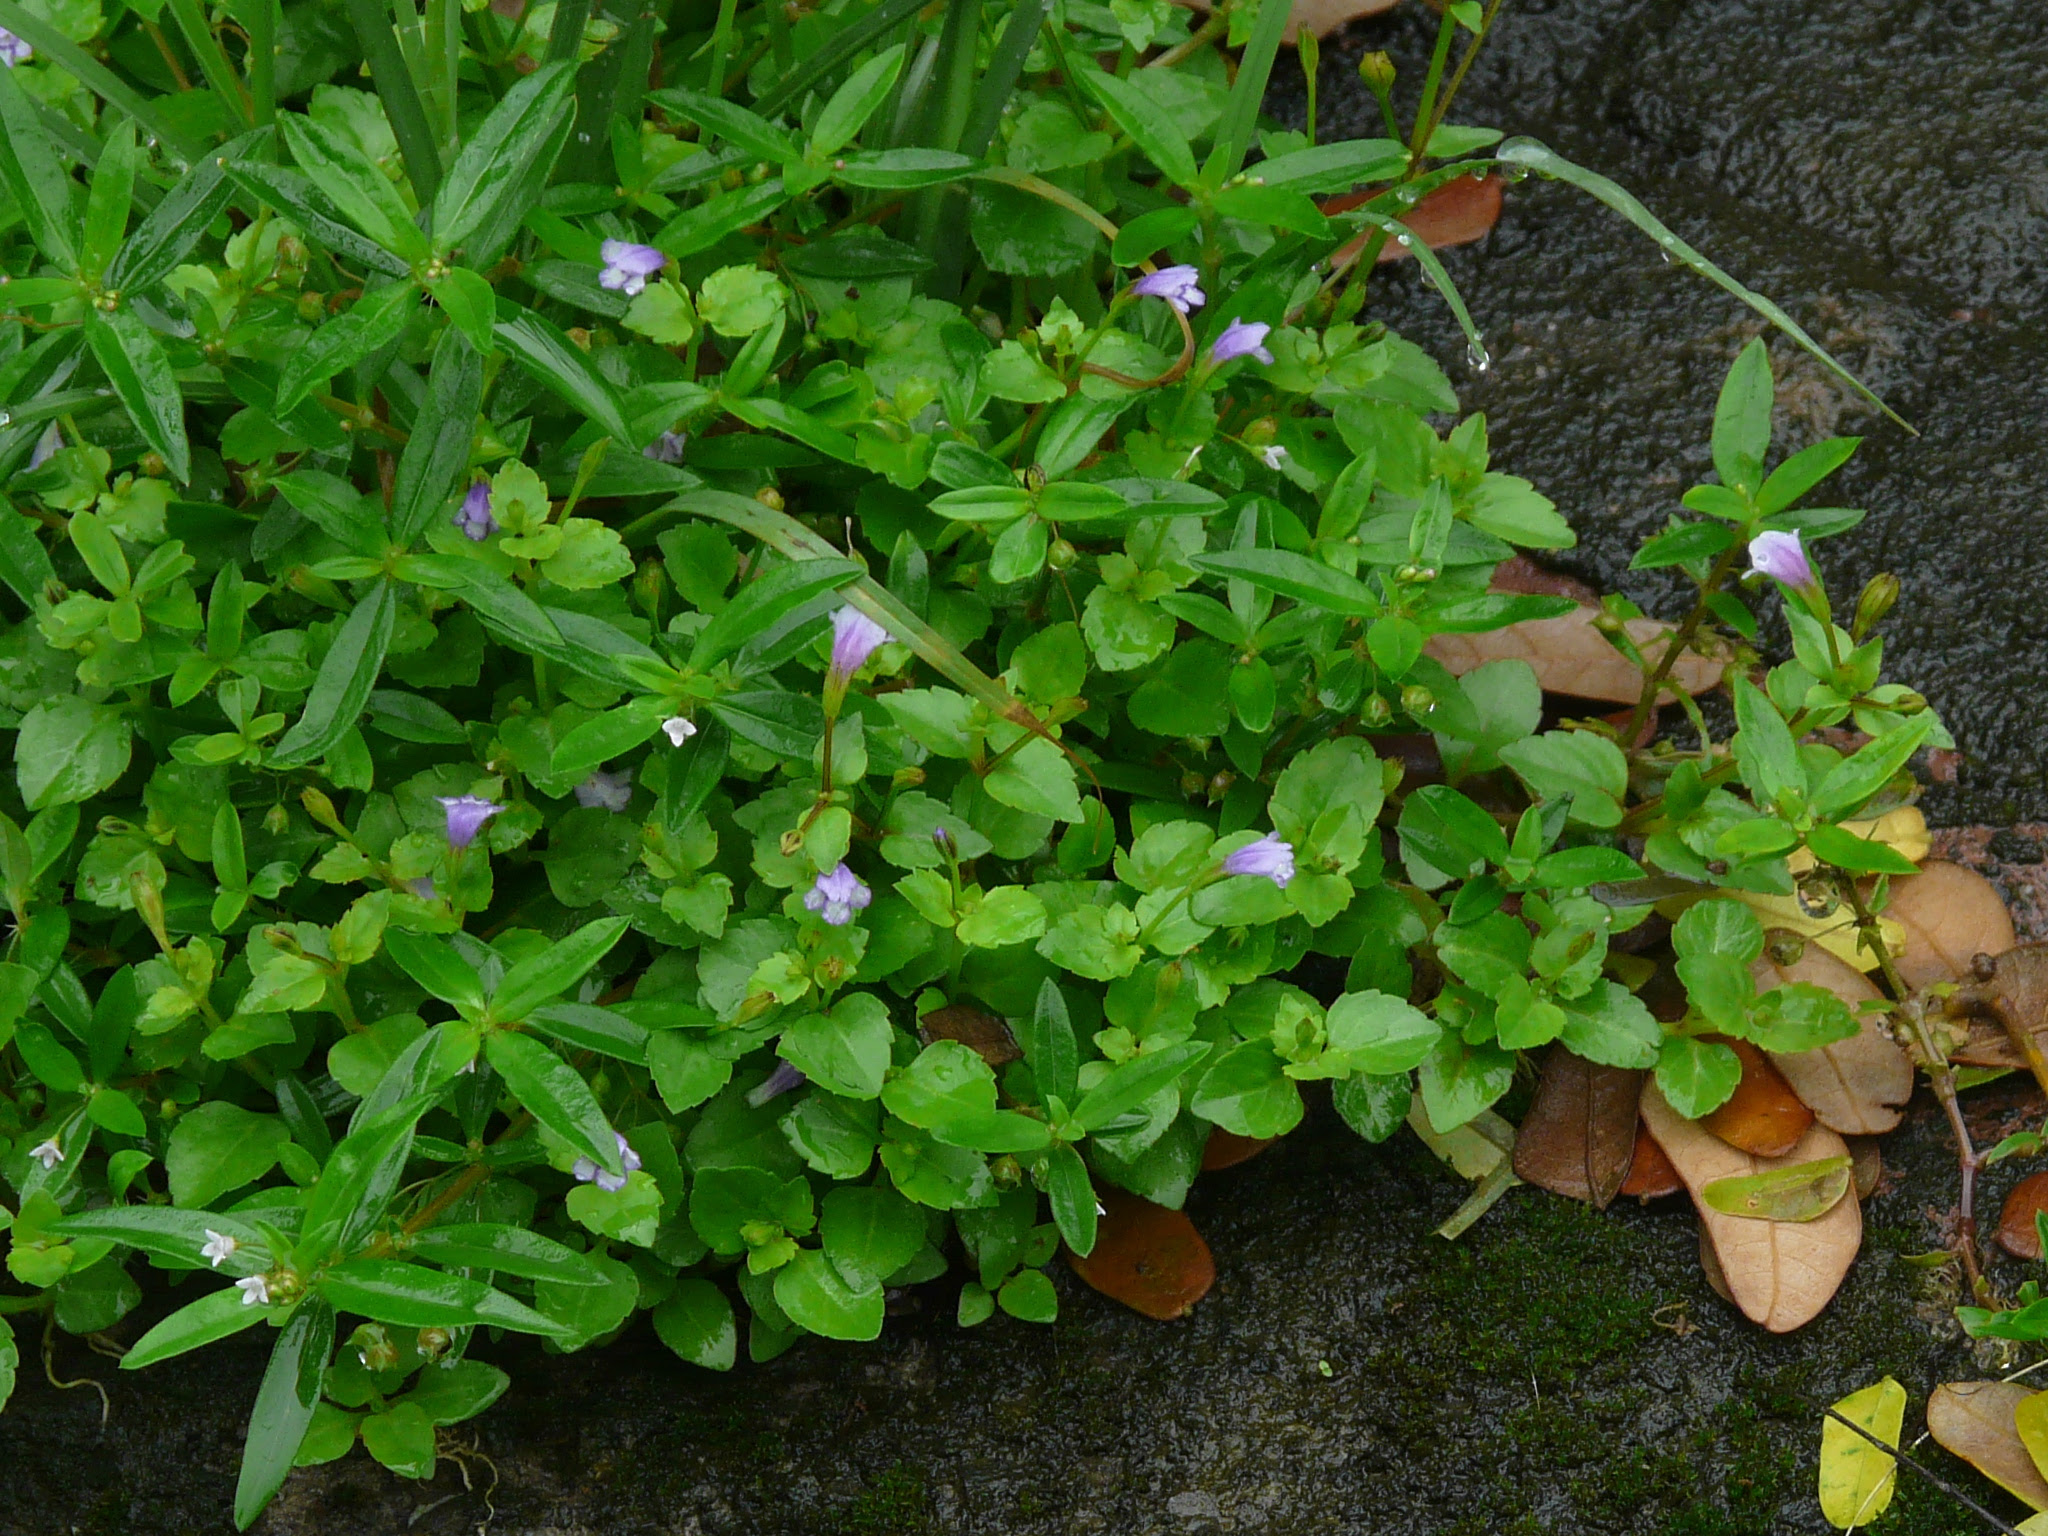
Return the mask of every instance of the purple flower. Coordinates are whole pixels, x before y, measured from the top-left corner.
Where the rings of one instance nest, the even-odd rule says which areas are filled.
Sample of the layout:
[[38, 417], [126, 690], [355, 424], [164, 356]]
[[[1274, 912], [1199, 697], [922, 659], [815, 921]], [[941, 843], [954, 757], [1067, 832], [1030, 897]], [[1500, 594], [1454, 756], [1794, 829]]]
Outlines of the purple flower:
[[630, 769], [622, 769], [615, 773], [597, 770], [574, 788], [574, 796], [583, 808], [601, 807], [613, 813], [623, 812], [631, 798], [632, 773]]
[[749, 1107], [758, 1108], [783, 1094], [806, 1084], [809, 1080], [805, 1074], [788, 1062], [779, 1060], [768, 1077], [745, 1096]]
[[1210, 366], [1217, 366], [1239, 357], [1249, 355], [1268, 365], [1274, 361], [1273, 355], [1263, 344], [1272, 327], [1264, 322], [1247, 322], [1233, 319], [1213, 343], [1210, 352]]
[[586, 1157], [578, 1157], [572, 1167], [572, 1176], [579, 1182], [592, 1183], [607, 1193], [617, 1193], [626, 1186], [629, 1174], [642, 1168], [642, 1160], [623, 1135], [614, 1131], [623, 1172], [618, 1175], [609, 1174], [594, 1161]]
[[843, 679], [855, 673], [889, 637], [887, 630], [864, 614], [848, 605], [837, 610], [833, 616], [833, 643], [830, 666], [832, 672]]
[[1271, 832], [1257, 841], [1233, 852], [1224, 859], [1222, 869], [1225, 874], [1259, 876], [1271, 879], [1276, 886], [1284, 889], [1295, 874], [1294, 850], [1291, 844]]
[[487, 821], [502, 811], [505, 807], [481, 797], [466, 794], [458, 797], [435, 797], [444, 808], [446, 819], [446, 836], [452, 848], [459, 850], [466, 849]]
[[688, 437], [685, 433], [665, 431], [642, 451], [644, 457], [661, 463], [673, 465], [683, 463]]
[[468, 539], [477, 542], [482, 542], [500, 529], [492, 514], [492, 494], [490, 481], [478, 480], [471, 485], [458, 514], [452, 521]]
[[604, 267], [599, 280], [601, 287], [636, 297], [645, 289], [647, 278], [661, 271], [667, 259], [661, 251], [651, 246], [616, 240], [606, 240], [599, 249]]
[[[65, 447], [60, 425], [53, 420], [33, 447], [29, 463], [30, 470], [38, 468]], [[0, 52], [4, 52], [4, 45], [0, 45]]]
[[407, 881], [407, 889], [421, 900], [434, 900], [437, 895], [437, 888], [431, 876], [424, 876]]
[[1130, 291], [1134, 294], [1162, 298], [1183, 316], [1205, 304], [1206, 296], [1198, 286], [1199, 272], [1192, 265], [1174, 265], [1148, 274], [1133, 283]]
[[16, 65], [25, 62], [33, 56], [33, 51], [29, 44], [5, 29], [0, 29], [0, 63], [4, 63], [10, 69]]
[[872, 900], [872, 891], [841, 861], [833, 870], [818, 876], [811, 891], [804, 896], [803, 905], [808, 911], [821, 914], [827, 925], [844, 926], [851, 922], [855, 911], [866, 908]]
[[1813, 584], [1813, 574], [1799, 535], [1795, 532], [1763, 532], [1751, 540], [1748, 549], [1752, 570], [1794, 588], [1804, 588]]

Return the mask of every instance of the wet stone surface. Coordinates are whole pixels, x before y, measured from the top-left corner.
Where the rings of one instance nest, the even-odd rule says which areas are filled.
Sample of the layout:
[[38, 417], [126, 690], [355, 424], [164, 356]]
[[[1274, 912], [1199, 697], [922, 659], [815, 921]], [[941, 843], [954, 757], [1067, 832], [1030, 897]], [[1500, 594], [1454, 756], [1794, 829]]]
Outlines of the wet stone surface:
[[[1197, 1187], [1189, 1208], [1217, 1255], [1217, 1289], [1182, 1323], [1153, 1324], [1057, 1275], [1063, 1316], [1048, 1330], [1000, 1317], [970, 1333], [953, 1326], [951, 1282], [912, 1295], [875, 1346], [814, 1344], [718, 1378], [676, 1363], [642, 1321], [611, 1347], [564, 1358], [512, 1341], [478, 1350], [514, 1369], [513, 1391], [462, 1435], [473, 1492], [450, 1461], [424, 1486], [352, 1457], [296, 1476], [257, 1530], [276, 1536], [492, 1531], [499, 1536], [909, 1536], [913, 1533], [1337, 1536], [1625, 1533], [1734, 1536], [1825, 1530], [1811, 1493], [1817, 1404], [1892, 1372], [1910, 1391], [1909, 1436], [1931, 1385], [1995, 1369], [1956, 1335], [1939, 1280], [1901, 1260], [1939, 1243], [1955, 1177], [1940, 1118], [1924, 1096], [1884, 1151], [1891, 1172], [1866, 1210], [1866, 1249], [1832, 1307], [1797, 1336], [1767, 1337], [1713, 1297], [1696, 1263], [1696, 1223], [1682, 1200], [1596, 1212], [1518, 1189], [1455, 1245], [1428, 1235], [1465, 1194], [1413, 1141], [1368, 1148], [1321, 1106], [1301, 1133]], [[1657, 0], [1517, 0], [1457, 116], [1531, 134], [1621, 181], [1729, 270], [1782, 302], [1923, 431], [1906, 438], [1782, 345], [1784, 447], [1842, 430], [1870, 434], [1841, 494], [1873, 515], [1827, 567], [1839, 595], [1886, 567], [1906, 580], [1889, 669], [1933, 697], [1974, 761], [1929, 807], [1949, 821], [2048, 816], [2048, 715], [2035, 703], [2048, 662], [2048, 542], [2031, 533], [2047, 471], [2048, 374], [2039, 368], [2043, 234], [2048, 232], [2048, 44], [2033, 1], [1810, 0], [1796, 8]], [[1568, 188], [1514, 187], [1500, 229], [1481, 247], [1446, 254], [1497, 360], [1483, 378], [1412, 269], [1388, 276], [1374, 311], [1435, 349], [1491, 424], [1497, 462], [1556, 496], [1585, 539], [1566, 565], [1668, 613], [1674, 591], [1625, 568], [1629, 552], [1707, 468], [1706, 429], [1720, 375], [1754, 318]], [[267, 1337], [247, 1335], [175, 1365], [128, 1377], [69, 1338], [56, 1341], [56, 1373], [105, 1380], [112, 1411], [103, 1435], [94, 1393], [47, 1386], [28, 1340], [22, 1386], [0, 1425], [0, 1534], [225, 1532], [236, 1463]], [[1433, 25], [1413, 6], [1326, 44], [1323, 133], [1373, 131], [1353, 70], [1362, 50], [1389, 47], [1414, 89]], [[2033, 927], [2045, 833], [2027, 828], [1971, 842]], [[1973, 1530], [1972, 1516], [1905, 1478], [1886, 1526], [1899, 1535]], [[2040, 1119], [2031, 1089], [1994, 1086], [1972, 1096], [1972, 1119], [1987, 1139]], [[2013, 1504], [1928, 1445], [1926, 1460], [2011, 1517]], [[2006, 1167], [1984, 1193], [1987, 1215], [2024, 1168]], [[157, 1294], [128, 1326], [131, 1336], [173, 1303]], [[2029, 1271], [2002, 1258], [1993, 1272], [2008, 1287]]]

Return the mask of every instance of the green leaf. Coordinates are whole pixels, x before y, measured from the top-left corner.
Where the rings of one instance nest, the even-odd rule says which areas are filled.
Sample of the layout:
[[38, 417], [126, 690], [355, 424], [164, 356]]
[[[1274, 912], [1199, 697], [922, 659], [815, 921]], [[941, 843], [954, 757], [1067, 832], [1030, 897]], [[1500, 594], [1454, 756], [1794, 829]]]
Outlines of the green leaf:
[[481, 983], [474, 968], [442, 940], [393, 928], [385, 932], [384, 946], [391, 959], [431, 994], [469, 1013], [481, 1014], [485, 1006]]
[[295, 163], [311, 178], [363, 235], [412, 262], [428, 254], [428, 245], [389, 178], [352, 143], [314, 119], [295, 114], [283, 114], [278, 124]]
[[94, 306], [86, 311], [85, 334], [90, 348], [122, 404], [149, 445], [161, 457], [173, 478], [181, 485], [190, 479], [190, 452], [183, 416], [183, 398], [162, 343], [131, 309], [123, 306], [109, 311]]
[[1139, 1105], [1187, 1072], [1211, 1052], [1207, 1042], [1190, 1040], [1143, 1053], [1117, 1065], [1080, 1099], [1074, 1110], [1074, 1119], [1087, 1131], [1099, 1130]]
[[640, 448], [613, 386], [556, 326], [538, 315], [501, 296], [497, 302], [498, 319], [494, 328], [498, 342], [536, 379], [599, 426], [619, 445]]
[[478, 273], [463, 267], [452, 267], [430, 289], [431, 296], [479, 354], [487, 354], [495, 350], [493, 332], [496, 315], [496, 296], [489, 283]]
[[1333, 1104], [1347, 1124], [1364, 1139], [1376, 1143], [1386, 1141], [1406, 1122], [1414, 1096], [1409, 1074], [1382, 1076], [1358, 1073], [1332, 1084]]
[[1741, 1061], [1729, 1046], [1688, 1036], [1667, 1036], [1662, 1044], [1655, 1070], [1656, 1085], [1677, 1113], [1694, 1120], [1716, 1109], [1733, 1095], [1741, 1079]]
[[885, 1003], [870, 994], [855, 993], [842, 998], [828, 1013], [803, 1016], [786, 1025], [777, 1049], [778, 1054], [824, 1088], [849, 1098], [865, 1100], [880, 1096], [890, 1062], [894, 1032]]
[[420, 290], [416, 283], [405, 279], [366, 292], [346, 313], [326, 323], [302, 344], [289, 351], [279, 372], [275, 410], [281, 413], [291, 410], [317, 386], [397, 340], [416, 304]]
[[69, 273], [79, 271], [79, 255], [71, 237], [76, 223], [72, 200], [73, 184], [56, 157], [34, 103], [9, 71], [0, 74], [0, 184], [4, 184], [34, 246], [44, 257]]
[[527, 209], [506, 207], [522, 190], [531, 168], [545, 172], [551, 140], [559, 148], [558, 134], [571, 114], [576, 68], [572, 61], [550, 62], [512, 86], [485, 119], [466, 134], [463, 148], [435, 193], [433, 226], [437, 246], [443, 250], [465, 249], [472, 262], [493, 260], [495, 251], [477, 245], [473, 237], [498, 225], [514, 226]]
[[616, 1011], [593, 1005], [558, 1001], [533, 1008], [524, 1016], [529, 1029], [570, 1045], [638, 1065], [646, 1065], [649, 1032]]
[[237, 1528], [245, 1531], [268, 1504], [290, 1470], [318, 1402], [334, 1340], [334, 1311], [322, 1298], [314, 1297], [301, 1304], [284, 1326], [274, 1346], [250, 1418], [232, 1510]]
[[614, 947], [630, 925], [625, 917], [609, 917], [589, 923], [537, 955], [516, 964], [507, 971], [490, 1000], [491, 1018], [498, 1022], [518, 1021], [537, 1005], [572, 988]]
[[1760, 1174], [1722, 1178], [1706, 1183], [1699, 1192], [1702, 1203], [1724, 1214], [1753, 1219], [1800, 1223], [1815, 1220], [1833, 1208], [1848, 1193], [1853, 1159], [1844, 1155], [1799, 1163]]
[[1853, 816], [1895, 777], [1926, 740], [1937, 721], [1932, 713], [1924, 712], [1872, 740], [1829, 770], [1814, 790], [1810, 807], [1815, 817], [1834, 822]]
[[1818, 1495], [1824, 1517], [1839, 1530], [1861, 1529], [1878, 1520], [1890, 1506], [1897, 1477], [1895, 1459], [1881, 1447], [1898, 1447], [1907, 1400], [1906, 1389], [1888, 1375], [1877, 1383], [1845, 1396], [1832, 1405], [1833, 1411], [1879, 1440], [1880, 1446], [1831, 1417], [1823, 1419], [1818, 1471]]
[[1640, 999], [1618, 984], [1602, 978], [1582, 997], [1557, 1001], [1566, 1018], [1559, 1038], [1573, 1053], [1598, 1065], [1642, 1070], [1657, 1063], [1663, 1034], [1656, 1020]]
[[[137, 1205], [107, 1207], [76, 1213], [48, 1224], [44, 1230], [60, 1236], [109, 1239], [135, 1248], [170, 1267], [192, 1268], [207, 1263], [201, 1252], [212, 1231], [235, 1238], [239, 1246], [222, 1264], [230, 1276], [261, 1272], [271, 1260], [262, 1230], [238, 1217], [201, 1210]], [[228, 1292], [239, 1301], [240, 1292]]]
[[377, 1461], [399, 1475], [419, 1479], [431, 1477], [436, 1466], [434, 1426], [420, 1407], [411, 1401], [401, 1401], [386, 1411], [367, 1415], [359, 1426], [363, 1443]]
[[1056, 1319], [1058, 1308], [1057, 1293], [1049, 1277], [1041, 1269], [1025, 1268], [1005, 1281], [996, 1294], [996, 1299], [1003, 1310], [1023, 1321], [1049, 1323]]
[[483, 1282], [398, 1260], [358, 1258], [328, 1267], [317, 1282], [320, 1292], [335, 1309], [407, 1328], [493, 1326], [529, 1333], [551, 1335], [562, 1332], [559, 1324]]
[[410, 275], [410, 262], [336, 219], [333, 206], [319, 187], [306, 176], [287, 168], [244, 159], [230, 161], [226, 173], [255, 197], [289, 213], [308, 238], [337, 257], [401, 279]]
[[1762, 488], [1764, 458], [1769, 446], [1775, 385], [1765, 344], [1759, 336], [1748, 342], [1729, 371], [1717, 401], [1712, 434], [1712, 458], [1723, 485], [1753, 496]]
[[39, 702], [21, 721], [14, 750], [17, 785], [28, 808], [37, 811], [87, 800], [113, 784], [128, 768], [131, 750], [131, 724], [126, 714], [116, 706], [90, 703], [72, 695]]
[[1846, 463], [1860, 445], [1861, 438], [1831, 438], [1814, 444], [1784, 460], [1765, 480], [1756, 497], [1758, 509], [1766, 518], [1784, 512], [1822, 480]]
[[859, 1289], [849, 1286], [820, 1250], [799, 1248], [794, 1258], [775, 1273], [774, 1299], [792, 1321], [824, 1337], [852, 1341], [868, 1341], [879, 1336], [885, 1312], [883, 1289], [878, 1283]]
[[293, 768], [323, 758], [359, 720], [383, 665], [396, 619], [397, 598], [392, 582], [380, 581], [359, 602], [336, 635], [316, 677], [299, 720], [271, 750], [268, 763], [274, 768]]
[[436, 514], [443, 513], [468, 464], [482, 397], [484, 366], [480, 355], [458, 328], [451, 326], [437, 342], [430, 369], [426, 397], [416, 416], [396, 470], [390, 515], [394, 541], [404, 548], [419, 540]]
[[736, 1361], [737, 1333], [732, 1303], [709, 1279], [686, 1277], [679, 1279], [669, 1297], [653, 1310], [652, 1321], [660, 1340], [684, 1361], [710, 1370], [729, 1371]]
[[905, 57], [902, 43], [881, 51], [854, 71], [819, 111], [807, 151], [813, 159], [831, 157], [859, 133], [894, 88]]
[[1379, 616], [1384, 605], [1367, 585], [1330, 567], [1285, 550], [1253, 549], [1192, 554], [1188, 563], [1207, 575], [1244, 580], [1254, 586], [1337, 615], [1373, 618]]
[[447, 1267], [487, 1269], [526, 1278], [573, 1285], [596, 1285], [602, 1281], [583, 1254], [523, 1227], [479, 1222], [431, 1227], [413, 1235], [406, 1248], [413, 1255]]
[[120, 1369], [129, 1370], [144, 1368], [230, 1336], [271, 1318], [270, 1309], [244, 1304], [244, 1293], [235, 1287], [212, 1292], [178, 1309], [145, 1332], [121, 1358]]
[[122, 246], [105, 273], [104, 287], [125, 295], [151, 288], [184, 260], [225, 207], [235, 189], [220, 161], [239, 153], [246, 140], [238, 139], [221, 154], [199, 157], [188, 172], [162, 198]]
[[1104, 107], [1111, 118], [1173, 185], [1192, 189], [1198, 174], [1192, 150], [1177, 124], [1151, 97], [1126, 80], [1095, 70], [1080, 70], [1075, 80]]
[[1074, 1253], [1085, 1256], [1091, 1253], [1097, 1240], [1098, 1224], [1096, 1193], [1081, 1155], [1070, 1146], [1056, 1145], [1050, 1152], [1046, 1166], [1046, 1188], [1054, 1220], [1066, 1244]]
[[1404, 1000], [1373, 990], [1345, 993], [1330, 1005], [1325, 1023], [1329, 1049], [1342, 1053], [1355, 1068], [1373, 1076], [1404, 1074], [1427, 1060], [1444, 1033], [1439, 1025]]
[[860, 567], [843, 560], [807, 560], [777, 566], [760, 579], [747, 583], [728, 605], [699, 632], [687, 664], [694, 671], [708, 670], [756, 637], [770, 630], [778, 621], [821, 594], [846, 584], [860, 575]]
[[513, 1095], [542, 1125], [614, 1175], [623, 1174], [615, 1133], [584, 1078], [544, 1045], [527, 1036], [499, 1031], [487, 1035], [484, 1050], [493, 1067], [502, 1075]]
[[[1506, 836], [1492, 816], [1460, 792], [1443, 785], [1425, 785], [1408, 798], [1396, 824], [1405, 856], [1419, 857], [1425, 869], [1442, 877], [1426, 884], [1426, 888], [1444, 883], [1444, 878], [1469, 878], [1488, 865], [1505, 863], [1509, 853]], [[1411, 868], [1411, 873], [1420, 877], [1424, 870]]]
[[1738, 673], [1734, 680], [1734, 701], [1738, 730], [1733, 745], [1743, 781], [1762, 809], [1776, 808], [1786, 794], [1804, 795], [1807, 780], [1799, 759], [1797, 746], [1785, 721], [1772, 701], [1745, 676]]
[[682, 86], [653, 92], [648, 99], [763, 162], [778, 164], [801, 159], [800, 147], [784, 130], [738, 104]]
[[165, 1156], [165, 1167], [173, 1200], [187, 1208], [207, 1207], [219, 1196], [256, 1181], [275, 1167], [291, 1137], [279, 1116], [255, 1113], [225, 1100], [210, 1100], [181, 1115], [173, 1126]]
[[1283, 1135], [1299, 1123], [1305, 1111], [1298, 1088], [1269, 1044], [1263, 1041], [1246, 1041], [1233, 1048], [1206, 1069], [1189, 1099], [1188, 1107], [1200, 1116], [1236, 1134], [1258, 1139]]
[[1032, 1070], [1042, 1099], [1053, 1095], [1071, 1104], [1077, 1090], [1078, 1048], [1068, 1008], [1059, 986], [1049, 977], [1041, 982], [1033, 1012], [1028, 1021], [1019, 1020], [1018, 1032], [1025, 1057]]
[[1885, 843], [1858, 836], [1839, 826], [1819, 825], [1806, 834], [1806, 845], [1816, 858], [1825, 863], [1853, 874], [1911, 875], [1918, 872], [1918, 866], [1904, 854]]
[[99, 162], [90, 180], [84, 226], [84, 239], [80, 257], [81, 273], [92, 278], [105, 272], [123, 241], [139, 156], [133, 120], [124, 120], [108, 133]]
[[818, 1229], [825, 1253], [850, 1288], [861, 1291], [883, 1284], [913, 1259], [926, 1244], [927, 1222], [922, 1211], [894, 1190], [878, 1186], [860, 1187], [842, 1186], [828, 1191], [820, 1204]]
[[1239, 61], [1223, 117], [1214, 132], [1215, 144], [1203, 178], [1210, 187], [1220, 187], [1238, 172], [1253, 141], [1258, 116], [1285, 28], [1293, 12], [1285, 5], [1260, 6]]

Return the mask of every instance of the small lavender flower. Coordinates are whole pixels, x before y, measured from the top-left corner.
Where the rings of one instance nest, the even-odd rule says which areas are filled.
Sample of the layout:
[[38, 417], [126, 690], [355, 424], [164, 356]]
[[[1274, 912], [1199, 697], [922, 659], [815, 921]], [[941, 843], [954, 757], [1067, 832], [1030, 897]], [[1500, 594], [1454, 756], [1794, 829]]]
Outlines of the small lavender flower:
[[437, 895], [437, 888], [431, 876], [422, 876], [406, 882], [408, 890], [417, 897], [423, 900], [434, 900]]
[[31, 452], [29, 466], [31, 470], [38, 468], [65, 447], [60, 425], [54, 420], [38, 439]]
[[41, 1163], [45, 1171], [53, 1169], [55, 1165], [65, 1160], [65, 1154], [56, 1139], [52, 1137], [33, 1147], [28, 1155]]
[[876, 650], [890, 638], [886, 629], [856, 609], [846, 605], [833, 614], [833, 643], [830, 666], [833, 674], [842, 679], [849, 678], [863, 666]]
[[603, 808], [613, 813], [624, 812], [631, 797], [632, 773], [630, 769], [622, 769], [615, 773], [596, 770], [583, 782], [575, 787], [574, 796], [583, 808]]
[[1294, 850], [1291, 844], [1271, 832], [1257, 841], [1226, 856], [1222, 866], [1224, 874], [1260, 876], [1271, 879], [1276, 886], [1284, 889], [1295, 874]]
[[242, 1306], [262, 1305], [268, 1305], [271, 1300], [267, 1277], [263, 1275], [254, 1275], [238, 1279], [234, 1283], [236, 1288], [242, 1291]]
[[696, 734], [698, 729], [689, 718], [681, 716], [675, 716], [663, 721], [661, 727], [673, 747], [679, 748], [690, 738]]
[[673, 465], [683, 463], [688, 437], [686, 433], [665, 431], [642, 451], [644, 457], [661, 463]]
[[1131, 292], [1138, 295], [1158, 297], [1164, 300], [1180, 314], [1185, 315], [1206, 303], [1206, 296], [1198, 286], [1199, 272], [1193, 265], [1174, 265], [1143, 276], [1131, 285]]
[[806, 1075], [787, 1061], [778, 1060], [771, 1074], [745, 1096], [749, 1107], [758, 1108], [783, 1094], [802, 1086], [809, 1081]]
[[1265, 364], [1273, 364], [1274, 356], [1263, 344], [1272, 327], [1264, 322], [1249, 322], [1233, 319], [1216, 339], [1210, 350], [1210, 365], [1217, 366], [1239, 357], [1248, 355]]
[[599, 249], [604, 267], [599, 280], [601, 287], [634, 296], [644, 291], [648, 277], [661, 271], [667, 259], [659, 249], [650, 246], [617, 240], [605, 240]]
[[0, 63], [4, 63], [10, 69], [16, 65], [25, 62], [33, 56], [33, 50], [28, 43], [4, 29], [0, 29]]
[[607, 1193], [616, 1193], [625, 1188], [630, 1174], [642, 1167], [642, 1160], [623, 1135], [615, 1132], [623, 1173], [618, 1175], [610, 1174], [594, 1161], [586, 1157], [579, 1157], [571, 1168], [572, 1176], [580, 1182], [591, 1183]]
[[498, 531], [499, 527], [492, 514], [492, 494], [490, 482], [479, 479], [472, 484], [457, 515], [453, 521], [465, 536], [474, 542], [482, 542]]
[[803, 906], [811, 912], [821, 914], [826, 924], [843, 927], [851, 922], [855, 911], [866, 908], [872, 900], [872, 891], [842, 861], [832, 870], [818, 876], [811, 891], [803, 899]]
[[1748, 549], [1752, 570], [1794, 588], [1804, 588], [1813, 584], [1813, 574], [1800, 537], [1796, 532], [1762, 532], [1750, 541]]
[[212, 1267], [216, 1268], [237, 1250], [239, 1243], [233, 1236], [221, 1233], [209, 1228], [204, 1230], [207, 1241], [203, 1244], [200, 1251], [201, 1257], [210, 1260]]
[[481, 797], [466, 794], [458, 797], [435, 797], [444, 808], [446, 836], [452, 848], [459, 850], [466, 849], [487, 821], [502, 811], [505, 807]]

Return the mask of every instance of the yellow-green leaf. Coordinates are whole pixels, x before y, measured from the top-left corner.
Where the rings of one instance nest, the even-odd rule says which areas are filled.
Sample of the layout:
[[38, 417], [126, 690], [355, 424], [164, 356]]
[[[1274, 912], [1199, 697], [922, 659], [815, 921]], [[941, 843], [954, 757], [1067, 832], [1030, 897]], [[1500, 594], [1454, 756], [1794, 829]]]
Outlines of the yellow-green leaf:
[[2026, 1398], [2015, 1407], [2015, 1421], [2020, 1439], [2037, 1468], [2048, 1478], [2048, 1392], [2042, 1392]]
[[[1838, 1529], [1865, 1526], [1886, 1510], [1892, 1499], [1896, 1477], [1896, 1460], [1834, 1418], [1823, 1420], [1817, 1490], [1823, 1514]], [[1832, 1406], [1834, 1411], [1896, 1449], [1900, 1437], [1907, 1394], [1896, 1380], [1888, 1376], [1878, 1383], [1847, 1395]]]
[[1852, 1158], [1841, 1156], [1802, 1163], [1756, 1175], [1725, 1178], [1709, 1182], [1701, 1190], [1701, 1199], [1713, 1209], [1732, 1216], [1784, 1222], [1810, 1222], [1824, 1215], [1844, 1197], [1852, 1174]]

